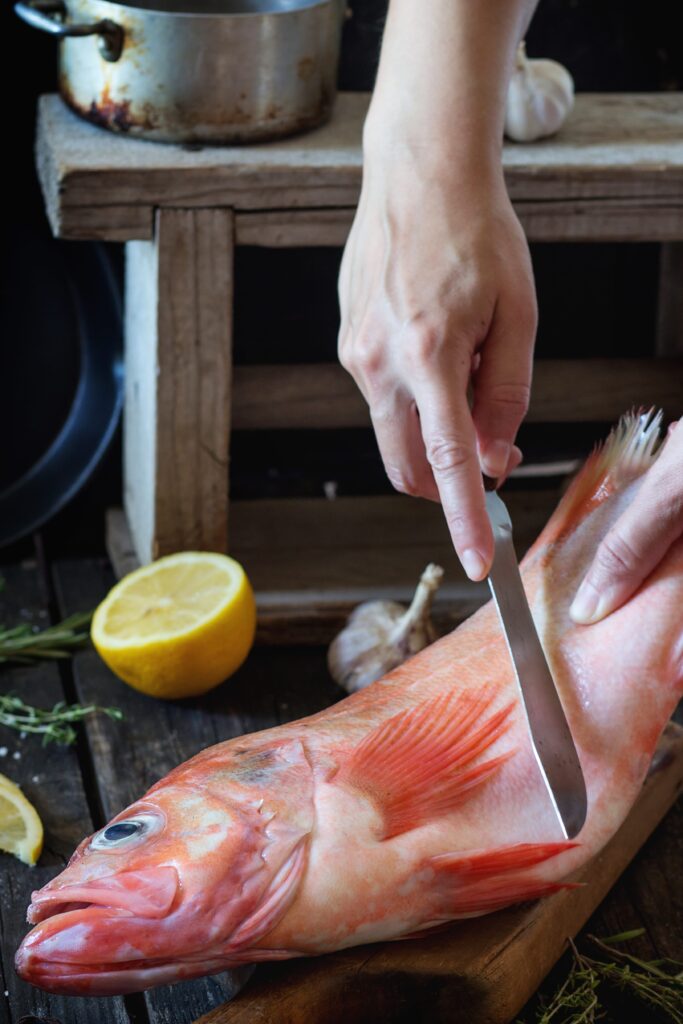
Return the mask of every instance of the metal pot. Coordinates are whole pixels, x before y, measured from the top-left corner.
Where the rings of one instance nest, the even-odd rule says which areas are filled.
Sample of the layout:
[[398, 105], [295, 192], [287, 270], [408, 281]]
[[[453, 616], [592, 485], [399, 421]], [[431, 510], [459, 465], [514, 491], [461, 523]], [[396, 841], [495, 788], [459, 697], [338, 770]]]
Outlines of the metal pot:
[[89, 120], [111, 130], [160, 141], [234, 143], [267, 140], [308, 129], [322, 123], [330, 113], [335, 94], [344, 0], [138, 0], [126, 4], [105, 0], [21, 0], [14, 9], [24, 21], [60, 39], [60, 92], [70, 107]]

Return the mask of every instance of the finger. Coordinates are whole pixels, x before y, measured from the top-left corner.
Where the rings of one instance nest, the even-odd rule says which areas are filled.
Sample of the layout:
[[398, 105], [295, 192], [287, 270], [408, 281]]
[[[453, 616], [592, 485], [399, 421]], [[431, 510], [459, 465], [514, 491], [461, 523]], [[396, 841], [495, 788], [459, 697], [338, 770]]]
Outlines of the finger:
[[681, 430], [671, 435], [665, 450], [645, 478], [632, 503], [603, 540], [571, 606], [570, 615], [576, 623], [587, 624], [596, 622], [623, 605], [657, 566], [671, 546], [683, 532], [683, 491], [680, 468], [683, 457], [683, 439]]
[[535, 306], [523, 309], [518, 302], [513, 305], [500, 298], [489, 331], [481, 351], [481, 362], [474, 378], [474, 402], [472, 414], [476, 430], [480, 462], [484, 472], [493, 477], [502, 477], [508, 462], [515, 437], [528, 408], [532, 371], [532, 362], [535, 327]]
[[504, 482], [515, 469], [519, 466], [523, 459], [523, 455], [520, 448], [513, 444], [507, 466], [504, 473], [499, 479], [499, 486]]
[[413, 400], [406, 392], [398, 392], [390, 399], [384, 394], [380, 403], [371, 406], [371, 415], [377, 441], [387, 475], [393, 487], [399, 492], [438, 501], [439, 495], [432, 471], [426, 457], [417, 411]]
[[437, 380], [416, 380], [414, 388], [426, 456], [434, 477], [455, 549], [469, 578], [473, 580], [482, 580], [489, 570], [493, 555], [493, 538], [485, 507], [482, 478], [477, 453], [475, 431], [466, 401], [466, 378], [458, 381], [457, 377], [450, 388], [447, 374], [441, 374]]

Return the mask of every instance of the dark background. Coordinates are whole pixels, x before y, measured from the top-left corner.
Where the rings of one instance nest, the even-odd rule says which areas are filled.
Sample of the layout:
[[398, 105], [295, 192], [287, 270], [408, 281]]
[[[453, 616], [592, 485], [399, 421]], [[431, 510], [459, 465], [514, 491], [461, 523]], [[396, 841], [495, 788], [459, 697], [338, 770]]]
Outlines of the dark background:
[[[67, 415], [79, 369], [63, 257], [66, 246], [91, 244], [55, 242], [50, 236], [33, 167], [33, 141], [36, 98], [56, 89], [56, 43], [21, 23], [8, 5], [3, 5], [1, 27], [5, 58], [3, 65], [4, 191], [0, 327], [0, 488], [20, 476], [46, 448]], [[532, 247], [540, 310], [537, 356], [644, 355], [652, 351], [655, 328], [659, 246], [642, 244], [537, 244]], [[572, 71], [578, 91], [654, 91], [683, 89], [683, 8], [678, 0], [542, 0], [526, 38], [529, 55], [557, 58]], [[336, 278], [341, 252], [330, 249], [274, 251], [240, 248], [236, 255], [236, 361], [241, 362], [300, 362], [334, 360], [337, 328]], [[338, 479], [340, 493], [375, 493], [388, 489], [370, 430], [347, 432], [289, 432], [235, 435], [232, 445], [231, 493], [236, 497], [321, 493], [324, 480]], [[121, 502], [120, 445], [117, 441], [84, 492], [58, 515], [45, 534], [53, 554], [101, 549], [104, 507]], [[352, 18], [346, 23], [339, 87], [364, 90], [372, 88], [386, 4], [374, 0], [354, 0]], [[528, 428], [522, 438], [531, 457], [583, 453], [593, 441], [594, 425], [582, 429], [533, 431]], [[119, 279], [123, 262], [121, 246], [107, 246]]]

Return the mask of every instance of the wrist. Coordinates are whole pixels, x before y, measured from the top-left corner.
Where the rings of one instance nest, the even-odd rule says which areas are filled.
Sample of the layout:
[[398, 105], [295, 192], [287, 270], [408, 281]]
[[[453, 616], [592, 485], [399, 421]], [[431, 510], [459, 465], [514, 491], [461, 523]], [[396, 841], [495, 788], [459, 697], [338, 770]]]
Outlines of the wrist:
[[386, 98], [383, 91], [376, 89], [364, 124], [362, 141], [364, 160], [375, 163], [404, 157], [436, 169], [446, 167], [458, 175], [481, 174], [490, 179], [502, 177], [502, 129], [498, 132], [498, 118], [487, 116], [477, 110], [477, 104], [467, 102], [440, 104], [419, 102], [419, 97], [407, 102], [399, 93]]
[[370, 111], [363, 130], [363, 153], [364, 177], [368, 178], [376, 174], [393, 179], [405, 178], [448, 183], [449, 188], [462, 188], [479, 191], [505, 190], [502, 162], [502, 145], [488, 138], [461, 131], [457, 124], [448, 125], [420, 122], [404, 116], [384, 117], [376, 111]]

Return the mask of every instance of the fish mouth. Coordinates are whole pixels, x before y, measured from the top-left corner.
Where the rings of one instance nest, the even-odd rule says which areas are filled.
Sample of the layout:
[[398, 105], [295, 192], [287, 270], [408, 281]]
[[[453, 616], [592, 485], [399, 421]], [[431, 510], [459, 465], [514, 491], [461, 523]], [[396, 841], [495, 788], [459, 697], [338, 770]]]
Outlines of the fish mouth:
[[[116, 931], [117, 920], [130, 921], [132, 916], [128, 911], [90, 905], [83, 908], [58, 912], [44, 920], [26, 936], [15, 956], [15, 970], [23, 981], [48, 992], [68, 996], [102, 996], [125, 995], [158, 986], [238, 968], [245, 972], [244, 961], [206, 952], [185, 958], [145, 955], [145, 935], [139, 936], [141, 948], [137, 948], [136, 937], [131, 935], [124, 948], [116, 938], [111, 942], [109, 936]], [[101, 941], [92, 942], [92, 927], [100, 931]], [[143, 922], [144, 929], [154, 928], [154, 922]], [[111, 926], [102, 932], [102, 925]]]
[[214, 960], [209, 958], [186, 963], [173, 960], [160, 960], [146, 959], [97, 964], [77, 963], [59, 960], [47, 960], [35, 955], [22, 945], [15, 956], [15, 969], [22, 980], [51, 993], [73, 996], [103, 996], [124, 995], [161, 985], [224, 971], [234, 966], [224, 959]]
[[32, 901], [27, 912], [27, 921], [34, 925], [59, 916], [96, 907], [101, 907], [143, 918], [160, 919], [167, 916], [173, 906], [180, 887], [180, 880], [176, 869], [171, 866], [162, 866], [147, 870], [129, 871], [93, 879], [87, 882], [56, 885], [51, 883], [43, 889], [32, 893]]

